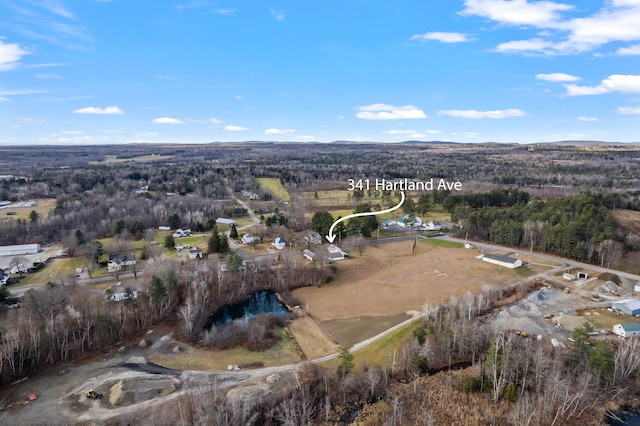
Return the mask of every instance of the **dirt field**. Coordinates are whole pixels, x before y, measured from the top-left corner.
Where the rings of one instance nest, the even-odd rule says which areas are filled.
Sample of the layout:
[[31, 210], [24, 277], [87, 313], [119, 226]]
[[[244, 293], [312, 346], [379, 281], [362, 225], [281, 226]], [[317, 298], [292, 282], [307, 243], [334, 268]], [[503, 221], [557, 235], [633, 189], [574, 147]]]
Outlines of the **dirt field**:
[[385, 244], [378, 247], [368, 247], [361, 258], [354, 252], [354, 258], [336, 263], [338, 271], [336, 280], [327, 285], [298, 289], [294, 293], [317, 319], [324, 321], [372, 316], [389, 316], [403, 314], [409, 311], [421, 311], [425, 303], [438, 304], [452, 296], [498, 287], [521, 279], [515, 271], [487, 263], [475, 259], [477, 251], [460, 248], [439, 247], [428, 244], [418, 244], [413, 257], [411, 253], [412, 241], [395, 243]]

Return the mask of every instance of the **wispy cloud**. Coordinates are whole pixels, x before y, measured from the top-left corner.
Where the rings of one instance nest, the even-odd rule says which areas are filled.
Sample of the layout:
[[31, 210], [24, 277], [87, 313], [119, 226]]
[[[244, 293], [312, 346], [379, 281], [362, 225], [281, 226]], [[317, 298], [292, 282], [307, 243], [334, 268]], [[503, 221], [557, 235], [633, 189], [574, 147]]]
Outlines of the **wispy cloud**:
[[430, 32], [423, 34], [417, 34], [412, 36], [409, 40], [416, 41], [438, 41], [442, 43], [454, 43], [467, 42], [475, 40], [474, 38], [469, 38], [466, 34], [455, 32]]
[[125, 113], [119, 107], [115, 106], [109, 106], [104, 108], [96, 107], [87, 107], [79, 109], [74, 110], [73, 112], [79, 114], [88, 114], [111, 115], [121, 115]]
[[612, 92], [627, 93], [640, 93], [640, 75], [612, 75], [604, 80], [597, 86], [581, 86], [574, 84], [565, 84], [564, 86], [567, 90], [567, 96], [596, 95], [604, 94]]
[[249, 128], [240, 126], [232, 125], [228, 125], [224, 127], [224, 130], [228, 131], [237, 132], [242, 131], [246, 131], [250, 130]]
[[193, 11], [199, 14], [212, 14], [231, 15], [235, 13], [238, 9], [226, 8], [222, 8], [218, 7], [214, 2], [206, 1], [201, 1], [197, 0], [176, 5], [175, 9], [181, 12], [184, 11]]
[[185, 124], [185, 121], [184, 121], [180, 119], [169, 117], [161, 117], [153, 120], [152, 119], [152, 123], [161, 124]]
[[29, 95], [36, 94], [49, 93], [46, 91], [34, 89], [18, 89], [16, 90], [10, 90], [0, 91], [0, 101], [6, 102], [13, 100], [9, 97], [16, 96]]
[[564, 82], [577, 81], [582, 79], [580, 77], [564, 73], [549, 73], [547, 74], [538, 74], [534, 77], [537, 79], [551, 82]]
[[52, 73], [39, 73], [35, 75], [36, 78], [43, 79], [60, 79], [63, 77], [58, 74]]
[[592, 122], [600, 120], [596, 117], [580, 116], [578, 118], [579, 121], [586, 122]]
[[16, 43], [4, 43], [0, 38], [0, 71], [3, 71], [15, 69], [20, 63], [21, 57], [27, 55], [31, 53]]
[[270, 7], [270, 13], [273, 18], [279, 21], [283, 21], [285, 20], [286, 12], [285, 10], [278, 11]]
[[14, 13], [9, 23], [5, 27], [26, 37], [62, 46], [72, 50], [83, 49], [87, 43], [92, 43], [93, 39], [89, 34], [88, 28], [80, 23], [74, 13], [67, 8], [63, 3], [57, 0], [27, 0], [18, 5], [14, 3], [6, 4]]
[[418, 108], [412, 105], [400, 106], [396, 106], [380, 103], [376, 104], [372, 104], [358, 107], [359, 111], [356, 115], [357, 118], [369, 120], [385, 120], [408, 119], [424, 119], [428, 118], [424, 112]]
[[485, 118], [498, 119], [524, 116], [525, 112], [518, 109], [506, 109], [504, 110], [478, 111], [476, 110], [442, 110], [437, 112], [438, 116], [445, 116], [458, 117], [472, 119], [478, 119]]

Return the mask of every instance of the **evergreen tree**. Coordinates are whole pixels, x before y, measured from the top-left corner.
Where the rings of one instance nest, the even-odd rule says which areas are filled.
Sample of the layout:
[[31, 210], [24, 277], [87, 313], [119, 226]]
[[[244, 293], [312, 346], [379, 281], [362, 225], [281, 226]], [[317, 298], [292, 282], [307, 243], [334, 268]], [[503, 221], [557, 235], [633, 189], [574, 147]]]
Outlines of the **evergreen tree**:
[[220, 252], [221, 241], [219, 233], [217, 227], [213, 227], [211, 235], [208, 241], [208, 252], [209, 254], [218, 253]]
[[239, 238], [238, 237], [238, 234], [237, 229], [235, 224], [232, 224], [230, 232], [230, 238], [235, 239]]
[[170, 234], [169, 234], [165, 236], [164, 241], [164, 247], [170, 249], [176, 248], [175, 247], [175, 241], [172, 235]]

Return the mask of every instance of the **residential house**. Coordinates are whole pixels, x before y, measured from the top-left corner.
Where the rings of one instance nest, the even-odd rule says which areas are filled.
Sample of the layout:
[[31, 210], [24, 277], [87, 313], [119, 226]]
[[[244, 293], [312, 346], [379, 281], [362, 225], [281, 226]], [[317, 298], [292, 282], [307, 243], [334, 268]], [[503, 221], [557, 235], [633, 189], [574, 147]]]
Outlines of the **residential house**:
[[111, 254], [109, 255], [108, 270], [109, 273], [117, 272], [121, 271], [123, 267], [127, 267], [135, 265], [137, 261], [134, 255], [129, 255]]
[[119, 283], [106, 289], [104, 293], [104, 297], [106, 301], [121, 301], [130, 299], [133, 300], [137, 299], [138, 293], [136, 290], [126, 289], [128, 288], [123, 287], [121, 281]]
[[0, 284], [5, 285], [7, 284], [9, 277], [9, 275], [5, 273], [6, 272], [2, 269], [0, 269]]
[[186, 237], [190, 236], [191, 234], [191, 230], [192, 229], [184, 227], [186, 228], [181, 228], [175, 231], [172, 236], [175, 238]]
[[197, 258], [202, 259], [203, 257], [203, 253], [200, 248], [194, 247], [189, 249], [189, 255], [190, 259], [195, 259]]
[[255, 236], [250, 233], [248, 233], [243, 235], [241, 240], [242, 244], [246, 245], [258, 243], [260, 242], [260, 238]]
[[279, 237], [275, 239], [275, 240], [272, 244], [272, 246], [278, 250], [283, 250], [285, 247], [286, 249], [286, 244], [285, 240], [280, 237]]
[[381, 229], [387, 229], [391, 226], [396, 225], [397, 223], [396, 221], [391, 219], [388, 219], [384, 221], [380, 224]]
[[307, 232], [304, 238], [308, 243], [313, 244], [322, 244], [322, 236], [318, 233], [314, 231], [307, 231]]
[[327, 257], [329, 261], [335, 261], [342, 260], [349, 257], [347, 253], [346, 253], [341, 249], [337, 246], [333, 244], [330, 244], [327, 249], [328, 251], [328, 255]]

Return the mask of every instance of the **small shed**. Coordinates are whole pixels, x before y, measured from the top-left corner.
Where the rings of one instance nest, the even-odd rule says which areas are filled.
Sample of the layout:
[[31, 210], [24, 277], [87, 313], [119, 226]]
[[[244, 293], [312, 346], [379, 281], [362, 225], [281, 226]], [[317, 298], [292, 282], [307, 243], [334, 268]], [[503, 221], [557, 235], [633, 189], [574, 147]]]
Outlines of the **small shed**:
[[627, 323], [625, 324], [618, 324], [614, 325], [612, 331], [617, 335], [623, 338], [636, 337], [640, 336], [640, 323]]

